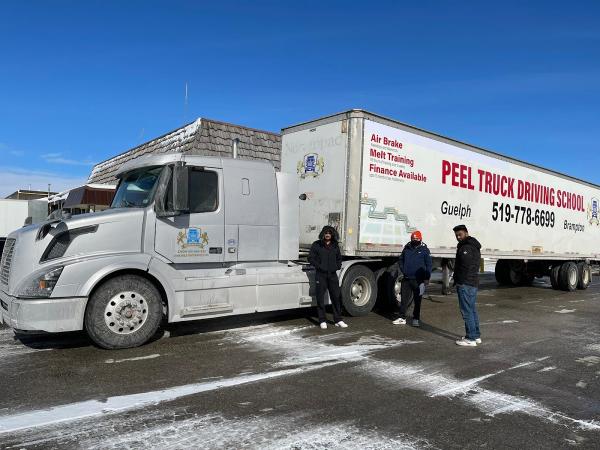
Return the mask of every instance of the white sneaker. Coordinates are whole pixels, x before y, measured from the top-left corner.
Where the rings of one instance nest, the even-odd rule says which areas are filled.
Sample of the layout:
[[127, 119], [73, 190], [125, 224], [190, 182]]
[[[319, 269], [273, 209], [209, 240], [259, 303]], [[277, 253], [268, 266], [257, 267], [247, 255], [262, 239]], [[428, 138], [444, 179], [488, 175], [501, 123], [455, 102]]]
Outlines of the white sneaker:
[[[475, 341], [477, 344], [481, 344], [482, 342], [481, 338], [476, 338]], [[465, 337], [461, 338], [464, 339], [468, 339]]]
[[397, 325], [402, 325], [406, 324], [406, 319], [402, 318], [399, 318], [392, 321], [392, 324]]
[[462, 339], [456, 341], [456, 344], [460, 346], [468, 346], [473, 347], [477, 346], [477, 345], [476, 341], [467, 339], [466, 338], [462, 338]]
[[340, 321], [334, 324], [336, 325], [334, 326], [342, 328], [347, 328], [348, 326], [344, 321]]
[[327, 329], [327, 323], [325, 322], [321, 322], [320, 324], [320, 328], [323, 329]]

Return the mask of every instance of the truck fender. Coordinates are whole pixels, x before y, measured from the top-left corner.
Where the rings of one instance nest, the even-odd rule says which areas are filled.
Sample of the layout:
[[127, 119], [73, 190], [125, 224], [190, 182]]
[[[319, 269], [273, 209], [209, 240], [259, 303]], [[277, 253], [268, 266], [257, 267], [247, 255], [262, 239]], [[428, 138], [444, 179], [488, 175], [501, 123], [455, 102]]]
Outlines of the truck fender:
[[[363, 264], [368, 266], [374, 263], [381, 262], [381, 259], [354, 259], [352, 260], [346, 260], [342, 262], [342, 267], [340, 271], [338, 271], [338, 275], [340, 282], [340, 287], [342, 283], [345, 275], [350, 268], [355, 265], [359, 264]], [[373, 273], [377, 276], [376, 271]]]
[[78, 296], [89, 297], [93, 289], [108, 276], [113, 273], [125, 270], [138, 270], [148, 272], [148, 268], [150, 263], [151, 257], [148, 255], [142, 254], [128, 255], [122, 255], [111, 258], [111, 263], [107, 265], [103, 258], [98, 258], [97, 262], [99, 266], [85, 282], [79, 287]]

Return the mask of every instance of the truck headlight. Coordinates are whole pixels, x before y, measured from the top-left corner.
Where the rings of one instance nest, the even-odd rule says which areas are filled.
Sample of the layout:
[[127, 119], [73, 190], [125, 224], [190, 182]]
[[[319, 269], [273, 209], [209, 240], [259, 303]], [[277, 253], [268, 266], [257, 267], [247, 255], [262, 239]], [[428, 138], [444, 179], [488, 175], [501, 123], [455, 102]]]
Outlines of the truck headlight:
[[45, 272], [35, 274], [23, 283], [18, 291], [18, 297], [41, 298], [46, 298], [50, 296], [63, 270], [63, 266], [59, 266]]

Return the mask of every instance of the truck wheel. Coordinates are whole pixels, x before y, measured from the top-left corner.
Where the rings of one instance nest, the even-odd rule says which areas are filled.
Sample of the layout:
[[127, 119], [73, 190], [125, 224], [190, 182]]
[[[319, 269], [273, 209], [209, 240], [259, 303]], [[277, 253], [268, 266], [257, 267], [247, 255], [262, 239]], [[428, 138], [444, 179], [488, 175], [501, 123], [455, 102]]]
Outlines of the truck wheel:
[[581, 290], [585, 290], [591, 282], [592, 277], [591, 268], [588, 263], [582, 262], [577, 263], [578, 275], [578, 279], [577, 288]]
[[106, 349], [118, 349], [136, 347], [145, 343], [155, 334], [162, 320], [163, 311], [160, 293], [152, 283], [142, 277], [134, 275], [124, 275], [110, 279], [98, 287], [90, 298], [85, 313], [85, 329], [92, 340], [99, 346]]
[[390, 267], [381, 275], [379, 284], [378, 291], [385, 294], [381, 296], [379, 305], [385, 310], [394, 311], [400, 301], [400, 287], [403, 276], [397, 268]]
[[498, 284], [503, 285], [511, 285], [512, 283], [510, 274], [511, 272], [511, 268], [510, 261], [501, 259], [496, 262], [495, 269], [495, 277]]
[[373, 272], [368, 268], [362, 265], [356, 265], [351, 267], [345, 275], [341, 286], [342, 300], [342, 304], [347, 313], [352, 316], [363, 316], [368, 314], [372, 309], [375, 304], [377, 297], [377, 286]]
[[559, 286], [562, 290], [569, 291], [573, 291], [577, 289], [578, 279], [578, 274], [577, 265], [573, 262], [565, 262], [560, 266], [559, 277]]
[[551, 285], [553, 289], [558, 290], [560, 289], [559, 278], [559, 274], [561, 266], [560, 264], [552, 267], [550, 271], [550, 279]]

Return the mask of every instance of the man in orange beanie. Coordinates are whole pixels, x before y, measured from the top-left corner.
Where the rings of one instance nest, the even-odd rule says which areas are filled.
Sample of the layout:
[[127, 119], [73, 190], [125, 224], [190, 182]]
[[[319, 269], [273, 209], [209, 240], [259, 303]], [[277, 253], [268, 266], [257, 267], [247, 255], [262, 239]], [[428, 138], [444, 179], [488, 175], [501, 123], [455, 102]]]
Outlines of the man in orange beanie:
[[414, 299], [414, 307], [412, 325], [418, 327], [420, 324], [420, 312], [422, 296], [421, 284], [427, 285], [430, 279], [432, 268], [432, 260], [429, 249], [422, 241], [422, 233], [419, 231], [414, 231], [411, 235], [411, 241], [405, 245], [399, 259], [399, 268], [403, 275], [401, 286], [401, 300], [398, 313], [398, 317], [392, 323], [398, 325], [406, 324], [406, 311]]

